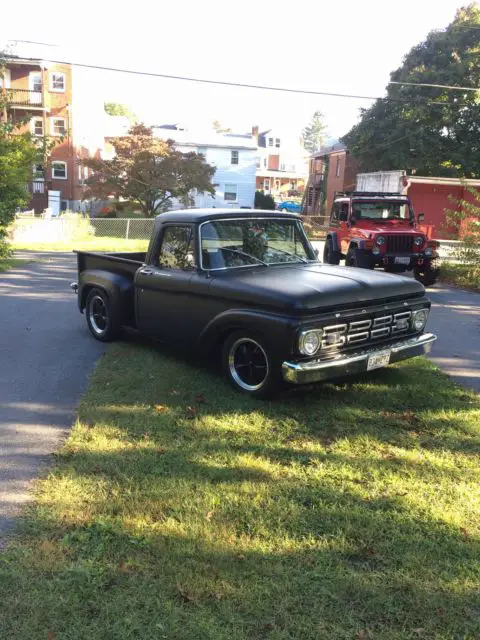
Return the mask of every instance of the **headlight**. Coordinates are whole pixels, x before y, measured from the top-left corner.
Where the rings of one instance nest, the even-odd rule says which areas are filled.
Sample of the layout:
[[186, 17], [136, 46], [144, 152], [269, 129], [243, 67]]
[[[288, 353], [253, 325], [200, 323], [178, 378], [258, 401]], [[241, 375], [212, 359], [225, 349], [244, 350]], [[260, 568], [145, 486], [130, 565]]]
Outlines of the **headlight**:
[[379, 255], [380, 253], [380, 249], [378, 247], [374, 247], [372, 250], [372, 254], [375, 255]]
[[428, 309], [420, 309], [422, 310], [413, 311], [412, 316], [412, 328], [416, 331], [422, 331], [424, 328], [427, 322], [429, 312]]
[[376, 239], [376, 244], [380, 246], [382, 246], [386, 241], [385, 237], [381, 235], [378, 235]]
[[415, 236], [414, 242], [416, 246], [420, 246], [424, 244], [424, 237], [422, 236], [417, 236], [416, 238]]
[[299, 350], [303, 355], [312, 356], [320, 349], [323, 333], [323, 329], [318, 329], [316, 330], [310, 330], [304, 331], [300, 334], [299, 341]]

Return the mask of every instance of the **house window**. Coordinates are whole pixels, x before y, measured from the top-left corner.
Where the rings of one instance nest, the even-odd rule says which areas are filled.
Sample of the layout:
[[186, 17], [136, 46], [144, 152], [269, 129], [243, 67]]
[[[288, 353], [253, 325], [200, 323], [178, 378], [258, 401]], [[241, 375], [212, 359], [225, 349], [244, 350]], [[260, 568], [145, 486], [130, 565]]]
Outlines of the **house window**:
[[233, 184], [225, 184], [224, 199], [226, 201], [236, 201], [237, 199], [237, 185]]
[[33, 180], [36, 181], [43, 181], [44, 179], [44, 169], [43, 165], [39, 164], [34, 164], [33, 167]]
[[65, 122], [65, 118], [52, 118], [51, 121], [51, 134], [57, 136], [64, 136], [66, 132]]
[[43, 118], [33, 118], [31, 122], [31, 126], [33, 135], [38, 136], [43, 136], [44, 134]]
[[267, 160], [265, 157], [263, 160], [263, 167], [266, 168], [267, 166]]
[[29, 87], [31, 91], [37, 92], [41, 92], [42, 90], [42, 78], [41, 73], [37, 72], [33, 72], [29, 74]]
[[65, 92], [65, 73], [53, 72], [50, 75], [50, 91], [55, 92]]
[[281, 165], [280, 163], [280, 169], [281, 171], [285, 171], [286, 170], [286, 166], [283, 162]]
[[256, 169], [261, 168], [261, 161], [262, 161], [261, 157], [257, 157], [256, 160]]
[[336, 166], [335, 175], [336, 177], [340, 177], [340, 157], [337, 157], [336, 162]]
[[238, 165], [239, 163], [239, 152], [236, 150], [232, 150], [231, 153], [231, 164], [234, 165]]
[[52, 164], [52, 178], [57, 179], [67, 179], [67, 166], [66, 162], [60, 161], [53, 161]]
[[281, 139], [277, 138], [275, 140], [275, 145], [278, 149], [280, 146], [280, 140]]
[[268, 138], [268, 146], [272, 147], [273, 145], [273, 138]]

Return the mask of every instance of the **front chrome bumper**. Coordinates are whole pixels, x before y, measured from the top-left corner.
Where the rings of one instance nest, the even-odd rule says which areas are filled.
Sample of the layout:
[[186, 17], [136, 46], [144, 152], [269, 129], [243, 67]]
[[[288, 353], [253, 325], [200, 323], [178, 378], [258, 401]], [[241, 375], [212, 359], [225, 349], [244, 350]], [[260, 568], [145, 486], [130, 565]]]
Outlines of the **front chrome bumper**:
[[391, 352], [389, 364], [420, 355], [428, 353], [437, 338], [434, 334], [426, 333], [419, 336], [397, 342], [387, 346], [380, 346], [345, 355], [341, 355], [335, 359], [324, 361], [319, 360], [298, 362], [282, 362], [282, 376], [285, 381], [295, 384], [305, 384], [361, 373], [367, 371], [367, 364], [370, 356], [387, 350]]

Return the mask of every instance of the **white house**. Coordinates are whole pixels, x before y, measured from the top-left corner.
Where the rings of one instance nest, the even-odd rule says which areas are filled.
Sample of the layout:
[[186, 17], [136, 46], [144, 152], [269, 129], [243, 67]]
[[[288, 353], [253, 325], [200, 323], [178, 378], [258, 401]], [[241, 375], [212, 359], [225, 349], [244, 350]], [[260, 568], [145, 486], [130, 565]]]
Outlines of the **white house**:
[[257, 142], [251, 134], [243, 135], [219, 133], [212, 130], [200, 131], [191, 131], [178, 125], [165, 125], [154, 128], [154, 134], [163, 139], [173, 139], [178, 149], [183, 152], [194, 151], [204, 155], [207, 163], [215, 167], [213, 182], [216, 191], [214, 197], [207, 193], [195, 193], [195, 207], [215, 207], [222, 208], [231, 206], [233, 208], [246, 207], [253, 208], [255, 195]]

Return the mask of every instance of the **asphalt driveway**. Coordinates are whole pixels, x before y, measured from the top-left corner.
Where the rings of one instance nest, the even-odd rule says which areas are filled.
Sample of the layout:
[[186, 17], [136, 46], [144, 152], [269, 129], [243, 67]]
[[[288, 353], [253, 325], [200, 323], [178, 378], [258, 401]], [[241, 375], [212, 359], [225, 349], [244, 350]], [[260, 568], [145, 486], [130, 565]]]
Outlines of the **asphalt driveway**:
[[49, 461], [49, 454], [56, 450], [75, 418], [76, 405], [86, 386], [88, 376], [105, 347], [100, 343], [92, 339], [76, 306], [76, 302], [68, 284], [76, 278], [76, 262], [73, 254], [43, 253], [37, 262], [0, 274], [0, 540], [11, 526], [23, 503], [28, 500], [31, 480], [38, 476], [42, 466]]

